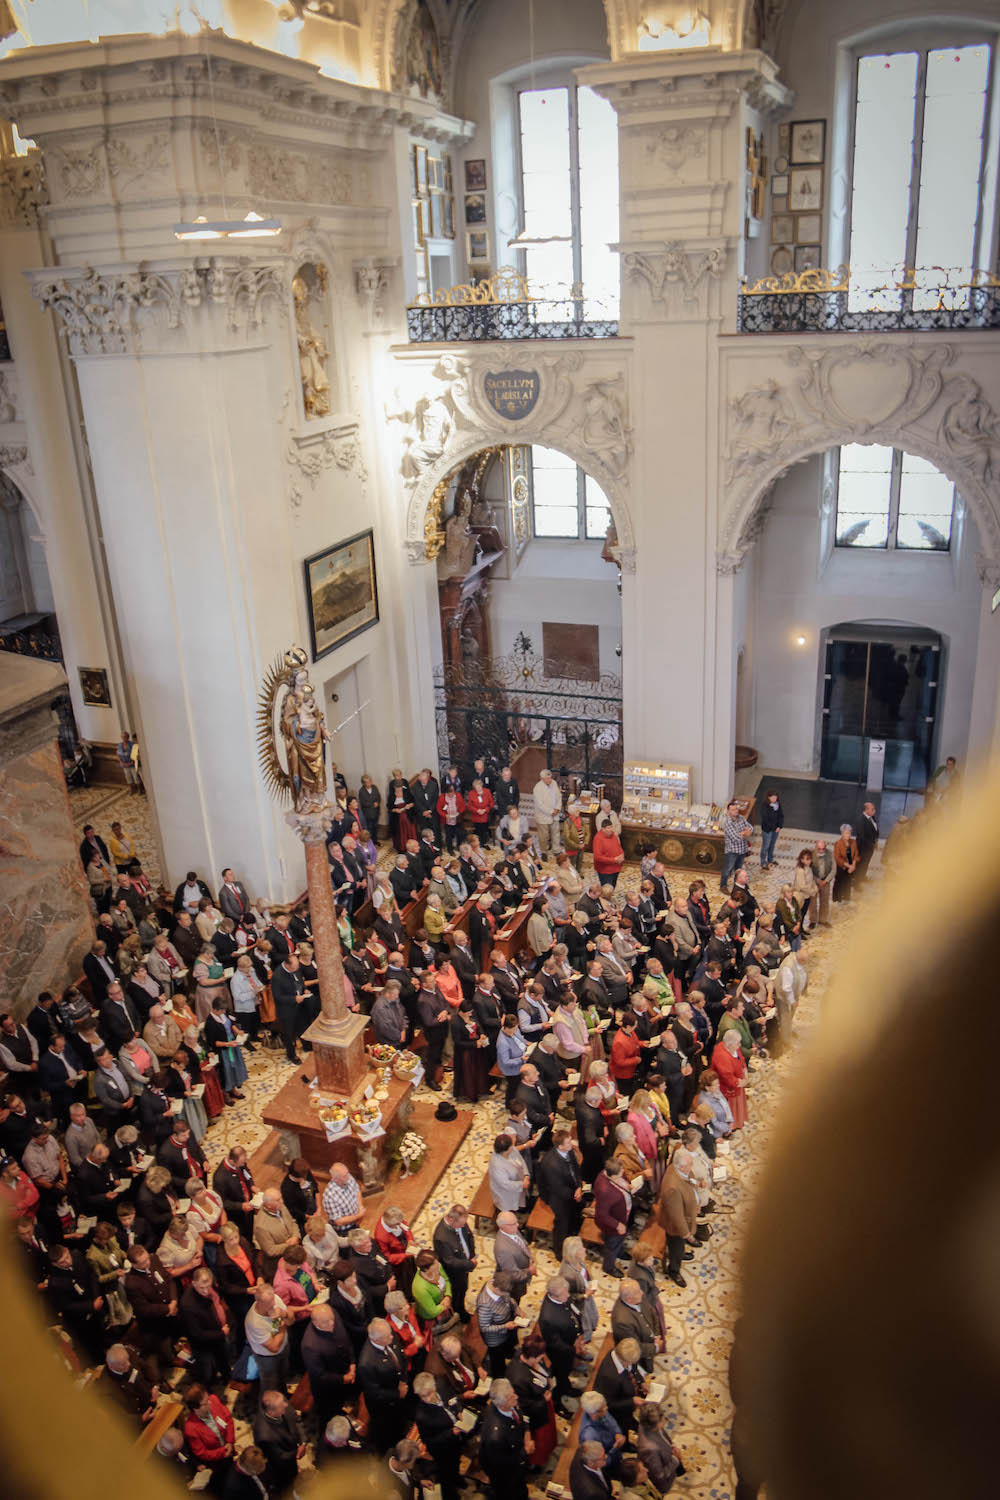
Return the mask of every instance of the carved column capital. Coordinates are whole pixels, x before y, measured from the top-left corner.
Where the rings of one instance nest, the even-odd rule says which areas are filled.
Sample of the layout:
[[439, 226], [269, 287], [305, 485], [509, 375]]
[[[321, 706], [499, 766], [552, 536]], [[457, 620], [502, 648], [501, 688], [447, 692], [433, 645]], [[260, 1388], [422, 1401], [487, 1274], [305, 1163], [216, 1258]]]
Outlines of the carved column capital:
[[398, 259], [376, 258], [367, 258], [353, 263], [356, 292], [364, 310], [369, 331], [375, 332], [381, 329], [385, 320], [386, 302], [398, 263]]
[[625, 277], [647, 285], [651, 301], [669, 309], [681, 303], [696, 304], [703, 298], [710, 283], [719, 280], [725, 272], [729, 254], [729, 244], [724, 241], [709, 246], [678, 241], [663, 242], [659, 248], [633, 250], [623, 249], [622, 263]]
[[49, 201], [42, 154], [36, 150], [23, 157], [7, 157], [0, 161], [0, 228], [28, 228], [37, 226], [39, 219], [39, 208]]
[[210, 314], [215, 334], [227, 343], [251, 337], [262, 325], [268, 300], [285, 311], [285, 277], [277, 266], [214, 258], [159, 270], [143, 265], [98, 270], [90, 266], [41, 270], [30, 274], [34, 296], [59, 316], [73, 355], [140, 353], [144, 344], [183, 347], [186, 342], [194, 343], [194, 314]]

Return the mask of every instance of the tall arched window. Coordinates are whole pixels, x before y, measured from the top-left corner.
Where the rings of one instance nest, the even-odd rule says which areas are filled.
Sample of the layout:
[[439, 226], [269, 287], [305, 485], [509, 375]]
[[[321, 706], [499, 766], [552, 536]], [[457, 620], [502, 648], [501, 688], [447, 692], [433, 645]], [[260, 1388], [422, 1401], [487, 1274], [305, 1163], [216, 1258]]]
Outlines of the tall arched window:
[[[994, 247], [995, 164], [985, 146], [996, 132], [994, 94], [995, 46], [989, 39], [968, 34], [950, 45], [876, 46], [861, 51], [857, 58], [851, 174], [850, 262], [852, 271], [851, 306], [879, 306], [878, 289], [886, 285], [887, 274], [905, 267], [916, 268], [913, 304], [916, 308], [934, 307], [944, 270], [955, 286], [977, 266], [991, 266]], [[899, 299], [889, 279], [888, 299]]]

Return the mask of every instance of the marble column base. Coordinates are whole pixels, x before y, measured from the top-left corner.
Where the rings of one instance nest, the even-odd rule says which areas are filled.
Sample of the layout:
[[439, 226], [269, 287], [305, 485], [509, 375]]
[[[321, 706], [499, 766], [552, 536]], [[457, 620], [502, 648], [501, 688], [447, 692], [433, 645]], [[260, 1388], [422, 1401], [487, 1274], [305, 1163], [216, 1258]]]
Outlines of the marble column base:
[[365, 1058], [364, 1035], [368, 1022], [367, 1016], [350, 1013], [345, 1018], [332, 1022], [322, 1013], [303, 1034], [302, 1039], [312, 1044], [319, 1087], [323, 1092], [333, 1092], [339, 1095], [351, 1095], [368, 1069]]

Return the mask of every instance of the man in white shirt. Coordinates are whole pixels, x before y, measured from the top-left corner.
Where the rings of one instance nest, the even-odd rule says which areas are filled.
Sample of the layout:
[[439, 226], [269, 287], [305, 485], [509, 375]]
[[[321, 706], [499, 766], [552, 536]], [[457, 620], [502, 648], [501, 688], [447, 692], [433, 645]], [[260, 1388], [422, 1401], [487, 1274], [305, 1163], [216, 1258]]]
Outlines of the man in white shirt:
[[248, 1343], [258, 1367], [261, 1393], [268, 1390], [278, 1390], [286, 1394], [289, 1369], [289, 1352], [288, 1327], [294, 1320], [294, 1315], [269, 1284], [262, 1284], [254, 1291], [254, 1304], [245, 1317], [245, 1330]]
[[554, 854], [561, 851], [561, 827], [562, 793], [554, 781], [550, 770], [546, 768], [541, 773], [539, 781], [535, 785], [533, 791], [535, 818], [539, 846], [544, 854], [551, 849]]
[[792, 1040], [792, 1020], [795, 1007], [808, 985], [807, 954], [803, 948], [796, 952], [790, 952], [783, 960], [774, 977], [774, 988], [780, 1034], [783, 1043], [787, 1045]]

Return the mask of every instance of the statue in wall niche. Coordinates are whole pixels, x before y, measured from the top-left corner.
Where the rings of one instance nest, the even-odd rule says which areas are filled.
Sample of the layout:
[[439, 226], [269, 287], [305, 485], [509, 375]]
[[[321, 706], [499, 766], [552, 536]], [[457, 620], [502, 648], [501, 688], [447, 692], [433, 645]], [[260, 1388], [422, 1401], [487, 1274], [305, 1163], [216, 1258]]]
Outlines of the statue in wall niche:
[[441, 65], [440, 48], [434, 21], [424, 0], [418, 0], [409, 30], [405, 62], [406, 90], [411, 93], [417, 93], [422, 97], [441, 97], [443, 89], [443, 74]]
[[405, 449], [401, 463], [401, 474], [408, 479], [417, 478], [443, 455], [452, 432], [453, 421], [447, 400], [443, 395], [419, 397], [413, 410], [389, 414], [394, 418], [411, 425], [414, 430], [404, 438]]
[[325, 267], [303, 266], [293, 279], [292, 287], [303, 399], [306, 417], [317, 418], [330, 414], [331, 387], [327, 372], [329, 353], [324, 337], [313, 321], [313, 307], [317, 290], [322, 291], [325, 285]]

